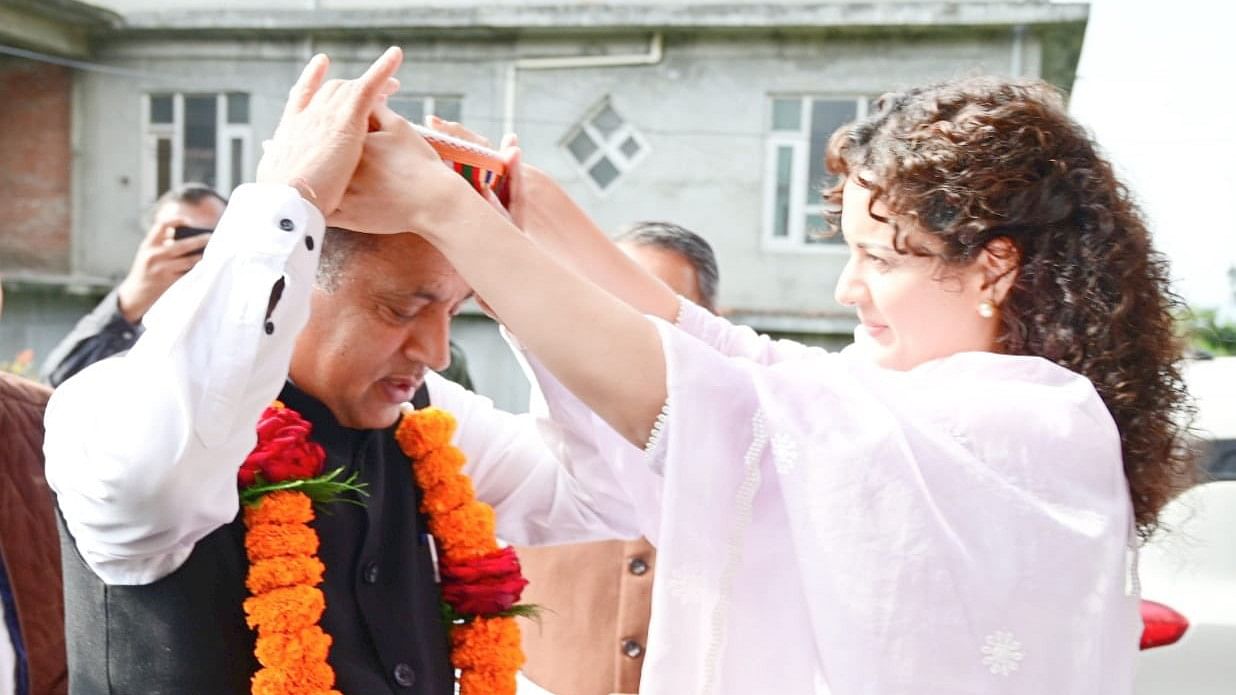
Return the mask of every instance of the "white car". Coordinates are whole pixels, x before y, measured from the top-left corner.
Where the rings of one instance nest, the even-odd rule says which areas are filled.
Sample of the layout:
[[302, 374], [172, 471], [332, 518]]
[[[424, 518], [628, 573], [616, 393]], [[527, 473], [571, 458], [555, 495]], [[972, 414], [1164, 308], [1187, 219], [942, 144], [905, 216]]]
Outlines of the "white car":
[[1186, 369], [1186, 380], [1198, 406], [1197, 428], [1206, 441], [1205, 464], [1208, 479], [1171, 502], [1163, 511], [1163, 532], [1142, 549], [1139, 560], [1145, 627], [1135, 686], [1135, 695], [1233, 695], [1236, 691], [1236, 356], [1192, 362]]

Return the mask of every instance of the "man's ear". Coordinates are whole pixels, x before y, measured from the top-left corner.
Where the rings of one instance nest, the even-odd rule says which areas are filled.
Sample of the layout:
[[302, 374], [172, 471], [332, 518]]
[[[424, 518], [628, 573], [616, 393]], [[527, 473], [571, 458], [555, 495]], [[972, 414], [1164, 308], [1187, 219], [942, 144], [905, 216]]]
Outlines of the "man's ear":
[[984, 281], [983, 289], [991, 293], [992, 300], [998, 305], [1003, 303], [1017, 277], [1020, 264], [1020, 252], [1009, 237], [998, 237], [989, 241], [980, 253], [978, 261], [983, 271]]

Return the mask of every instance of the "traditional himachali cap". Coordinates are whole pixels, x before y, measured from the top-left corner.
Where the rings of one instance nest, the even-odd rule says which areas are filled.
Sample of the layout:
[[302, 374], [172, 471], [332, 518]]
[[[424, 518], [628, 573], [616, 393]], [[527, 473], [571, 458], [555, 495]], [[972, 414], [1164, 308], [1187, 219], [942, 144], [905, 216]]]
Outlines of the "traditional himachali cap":
[[413, 127], [437, 152], [447, 165], [463, 176], [478, 192], [493, 191], [504, 205], [507, 204], [506, 165], [497, 151], [412, 123]]

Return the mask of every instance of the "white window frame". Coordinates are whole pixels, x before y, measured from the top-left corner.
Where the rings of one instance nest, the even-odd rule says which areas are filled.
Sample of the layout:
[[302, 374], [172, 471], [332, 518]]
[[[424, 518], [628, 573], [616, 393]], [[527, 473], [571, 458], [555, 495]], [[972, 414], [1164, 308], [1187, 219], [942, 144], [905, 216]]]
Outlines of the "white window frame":
[[[607, 97], [591, 108], [575, 126], [570, 129], [560, 143], [568, 158], [580, 171], [587, 183], [598, 196], [605, 197], [616, 187], [618, 183], [644, 159], [651, 150], [649, 143], [631, 124], [614, 105], [611, 98]], [[591, 175], [590, 170], [602, 157], [608, 158], [618, 171], [618, 175], [607, 188], [602, 188]], [[621, 125], [609, 139], [593, 126], [592, 122], [608, 106], [622, 121]], [[580, 131], [585, 132], [598, 147], [582, 163], [567, 146]], [[628, 138], [632, 139], [641, 147], [634, 157], [629, 157], [621, 150], [621, 146]]]
[[[767, 251], [812, 254], [849, 255], [845, 244], [827, 243], [806, 243], [806, 216], [813, 214], [824, 214], [824, 204], [806, 204], [808, 187], [814, 183], [808, 180], [810, 151], [811, 105], [813, 100], [854, 101], [856, 105], [856, 118], [861, 119], [868, 115], [870, 96], [851, 94], [769, 94], [767, 112], [768, 123], [764, 168], [762, 248]], [[776, 217], [777, 162], [778, 152], [781, 147], [790, 147], [792, 152], [790, 177], [791, 186], [788, 204], [787, 237], [775, 237]], [[774, 130], [772, 121], [775, 101], [794, 99], [800, 100], [799, 131]]]
[[[184, 96], [214, 95], [216, 99], [216, 156], [215, 189], [225, 196], [229, 196], [233, 189], [253, 175], [252, 110], [249, 116], [250, 124], [228, 124], [227, 95], [233, 93], [249, 94], [252, 109], [252, 94], [237, 90], [229, 92], [155, 92], [142, 95], [143, 153], [141, 167], [142, 180], [141, 191], [145, 204], [153, 204], [158, 196], [158, 140], [166, 138], [171, 140], [171, 170], [170, 185], [173, 189], [184, 184]], [[151, 123], [151, 100], [155, 96], [172, 98], [173, 112], [172, 123]], [[232, 142], [235, 138], [242, 141], [241, 181], [232, 181]]]
[[442, 99], [446, 99], [457, 100], [460, 104], [460, 115], [462, 119], [465, 97], [463, 94], [442, 93], [397, 93], [391, 96], [394, 100], [407, 102], [416, 101], [421, 101], [423, 114], [439, 116], [437, 109], [437, 100]]

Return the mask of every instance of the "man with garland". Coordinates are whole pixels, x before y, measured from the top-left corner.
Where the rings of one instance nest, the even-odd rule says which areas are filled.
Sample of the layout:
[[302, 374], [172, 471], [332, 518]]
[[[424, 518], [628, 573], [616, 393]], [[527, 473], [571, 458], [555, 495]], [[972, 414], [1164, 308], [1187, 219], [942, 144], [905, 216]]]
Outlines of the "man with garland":
[[[448, 361], [449, 320], [471, 292], [438, 252], [415, 235], [325, 231], [323, 219], [336, 209], [360, 158], [371, 110], [398, 87], [392, 78], [402, 55], [392, 48], [358, 80], [324, 82], [326, 58], [315, 57], [292, 90], [283, 118], [259, 165], [258, 183], [237, 189], [201, 263], [163, 296], [146, 317], [147, 331], [127, 355], [95, 364], [64, 384], [48, 404], [47, 469], [61, 509], [71, 693], [247, 693], [259, 664], [242, 606], [246, 598], [245, 527], [238, 513], [237, 469], [255, 445], [254, 423], [275, 398], [313, 425], [309, 437], [324, 449], [327, 469], [341, 468], [367, 486], [363, 505], [331, 504], [312, 524], [320, 540], [325, 608], [319, 623], [333, 641], [328, 654], [338, 692], [453, 694], [454, 677], [440, 605], [435, 546], [417, 509], [422, 492], [392, 432], [405, 402], [432, 403], [453, 413], [459, 425], [453, 442], [464, 452], [477, 498], [494, 506], [501, 538], [524, 545], [639, 535], [620, 485], [598, 473], [571, 472], [558, 463], [569, 443], [539, 436], [537, 422], [495, 410], [490, 402], [434, 375]], [[282, 692], [307, 692], [291, 682]]]

